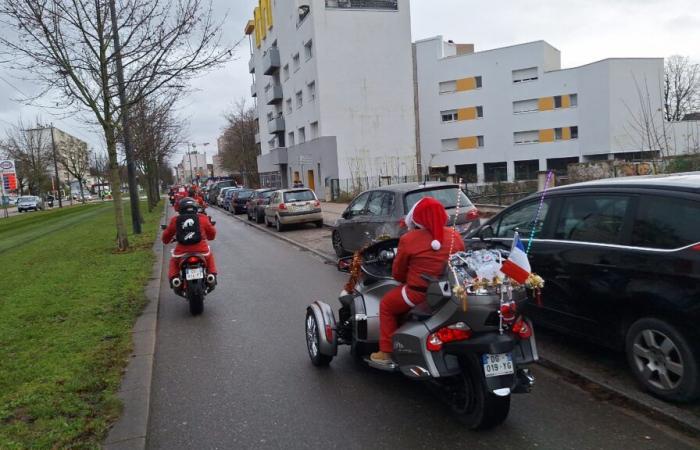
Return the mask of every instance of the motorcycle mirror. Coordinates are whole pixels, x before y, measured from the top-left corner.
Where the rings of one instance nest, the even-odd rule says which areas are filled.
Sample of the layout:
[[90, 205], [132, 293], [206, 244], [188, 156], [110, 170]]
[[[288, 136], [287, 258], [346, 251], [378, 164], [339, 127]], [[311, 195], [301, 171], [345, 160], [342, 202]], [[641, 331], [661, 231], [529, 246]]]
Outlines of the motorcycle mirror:
[[216, 221], [212, 221], [214, 220], [210, 221], [212, 225], [216, 226], [214, 225], [216, 225]]
[[168, 227], [164, 224], [161, 224], [160, 226], [162, 230], [164, 230]]
[[350, 258], [342, 258], [338, 260], [337, 267], [338, 271], [348, 273], [350, 272], [350, 269], [352, 257], [348, 257]]

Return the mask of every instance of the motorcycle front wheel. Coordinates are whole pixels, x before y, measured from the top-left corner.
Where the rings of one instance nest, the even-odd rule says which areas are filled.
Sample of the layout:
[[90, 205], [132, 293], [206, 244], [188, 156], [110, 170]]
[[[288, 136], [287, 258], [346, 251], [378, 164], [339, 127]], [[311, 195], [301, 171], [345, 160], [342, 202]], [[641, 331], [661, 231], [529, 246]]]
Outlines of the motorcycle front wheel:
[[502, 397], [496, 395], [489, 391], [484, 381], [480, 366], [475, 356], [462, 358], [459, 362], [463, 372], [457, 376], [445, 381], [444, 387], [446, 400], [458, 420], [472, 430], [483, 430], [492, 428], [503, 423], [509, 414], [510, 404], [510, 395]]

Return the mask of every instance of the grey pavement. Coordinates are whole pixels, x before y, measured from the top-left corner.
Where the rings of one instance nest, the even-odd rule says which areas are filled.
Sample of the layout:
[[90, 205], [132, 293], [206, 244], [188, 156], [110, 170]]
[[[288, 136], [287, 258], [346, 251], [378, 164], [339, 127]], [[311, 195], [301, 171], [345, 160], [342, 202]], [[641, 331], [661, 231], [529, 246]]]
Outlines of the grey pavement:
[[593, 449], [697, 449], [699, 443], [636, 414], [591, 396], [544, 368], [536, 368], [537, 386], [530, 395], [514, 396], [510, 417], [504, 425], [490, 432], [467, 432], [450, 415], [448, 411], [423, 385], [394, 374], [379, 373], [357, 364], [344, 347], [329, 368], [319, 369], [310, 364], [305, 348], [303, 325], [305, 306], [315, 299], [324, 299], [334, 306], [346, 276], [311, 253], [278, 240], [218, 211], [212, 211], [218, 230], [217, 240], [212, 243], [220, 269], [219, 288], [208, 297], [203, 316], [191, 317], [183, 300], [171, 294], [164, 279], [160, 304], [147, 445], [151, 449], [346, 448], [384, 448]]

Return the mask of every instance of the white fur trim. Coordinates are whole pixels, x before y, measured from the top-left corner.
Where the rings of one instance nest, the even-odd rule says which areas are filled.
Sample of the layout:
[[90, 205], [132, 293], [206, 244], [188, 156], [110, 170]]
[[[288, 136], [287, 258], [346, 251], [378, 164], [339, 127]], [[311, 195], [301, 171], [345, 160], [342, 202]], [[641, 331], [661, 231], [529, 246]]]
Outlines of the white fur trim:
[[404, 285], [402, 288], [401, 293], [404, 301], [408, 306], [412, 308], [416, 306], [408, 297], [406, 290], [406, 286]]
[[437, 240], [433, 240], [431, 243], [431, 248], [436, 251], [440, 250], [441, 246], [441, 243]]
[[421, 198], [419, 201], [415, 203], [406, 216], [404, 220], [406, 224], [408, 229], [411, 230], [415, 229], [418, 225], [419, 228], [423, 228], [417, 224], [413, 221], [413, 217], [416, 207], [422, 200]]

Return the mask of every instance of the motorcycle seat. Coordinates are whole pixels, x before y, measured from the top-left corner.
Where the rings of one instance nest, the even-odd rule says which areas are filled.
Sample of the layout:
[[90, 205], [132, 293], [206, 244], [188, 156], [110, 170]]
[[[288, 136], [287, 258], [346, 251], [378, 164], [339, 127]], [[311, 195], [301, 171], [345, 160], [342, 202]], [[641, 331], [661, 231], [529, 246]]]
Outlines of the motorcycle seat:
[[421, 321], [429, 319], [433, 315], [433, 311], [429, 304], [425, 301], [412, 308], [408, 313], [408, 317], [412, 320]]

